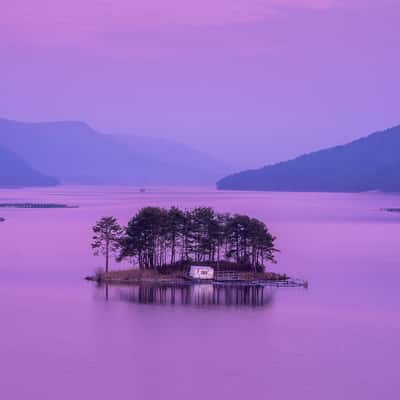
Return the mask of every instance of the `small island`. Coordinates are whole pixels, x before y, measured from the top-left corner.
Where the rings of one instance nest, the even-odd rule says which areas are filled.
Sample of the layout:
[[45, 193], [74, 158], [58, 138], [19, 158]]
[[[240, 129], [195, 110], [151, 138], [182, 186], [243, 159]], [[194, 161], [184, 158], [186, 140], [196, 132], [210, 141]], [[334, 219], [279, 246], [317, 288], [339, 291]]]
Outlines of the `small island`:
[[[228, 284], [264, 284], [271, 283], [294, 286], [305, 286], [306, 282], [295, 281], [286, 275], [272, 272], [267, 269], [267, 263], [276, 264], [275, 254], [280, 251], [275, 247], [276, 237], [272, 235], [262, 221], [245, 215], [216, 213], [211, 207], [200, 207], [190, 210], [182, 210], [176, 207], [168, 209], [153, 207], [144, 207], [131, 218], [126, 227], [121, 227], [115, 217], [104, 217], [94, 225], [92, 248], [95, 254], [105, 256], [105, 267], [98, 270], [94, 275], [85, 278], [103, 283], [136, 284], [158, 284], [175, 285], [199, 283]], [[129, 269], [110, 271], [109, 267], [112, 254], [117, 262], [128, 261], [133, 265]]]
[[5, 218], [1, 217], [0, 218], [0, 222], [5, 222]]
[[382, 211], [384, 211], [394, 213], [400, 213], [400, 208], [383, 208]]

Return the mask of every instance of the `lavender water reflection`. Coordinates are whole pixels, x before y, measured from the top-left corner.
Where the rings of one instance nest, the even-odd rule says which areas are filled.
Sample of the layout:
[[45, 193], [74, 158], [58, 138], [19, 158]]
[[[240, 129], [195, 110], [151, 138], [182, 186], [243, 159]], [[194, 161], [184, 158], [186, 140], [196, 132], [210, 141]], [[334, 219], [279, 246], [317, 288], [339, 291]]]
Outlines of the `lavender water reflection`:
[[274, 297], [274, 288], [257, 285], [223, 285], [207, 284], [170, 286], [164, 285], [127, 285], [125, 286], [104, 284], [96, 287], [96, 298], [106, 300], [113, 300], [122, 301], [139, 304], [166, 305], [176, 305], [215, 306], [235, 306], [258, 307], [267, 307], [272, 305]]

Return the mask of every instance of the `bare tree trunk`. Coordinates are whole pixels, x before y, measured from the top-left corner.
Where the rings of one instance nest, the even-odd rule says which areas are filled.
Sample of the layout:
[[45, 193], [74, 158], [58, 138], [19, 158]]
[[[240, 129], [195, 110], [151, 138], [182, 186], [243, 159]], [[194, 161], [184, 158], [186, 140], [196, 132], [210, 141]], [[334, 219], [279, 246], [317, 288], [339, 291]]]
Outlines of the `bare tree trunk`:
[[171, 257], [171, 263], [172, 265], [175, 261], [175, 252], [176, 242], [175, 233], [172, 240]]
[[110, 244], [108, 239], [106, 242], [106, 265], [105, 272], [108, 273], [109, 269], [109, 250]]

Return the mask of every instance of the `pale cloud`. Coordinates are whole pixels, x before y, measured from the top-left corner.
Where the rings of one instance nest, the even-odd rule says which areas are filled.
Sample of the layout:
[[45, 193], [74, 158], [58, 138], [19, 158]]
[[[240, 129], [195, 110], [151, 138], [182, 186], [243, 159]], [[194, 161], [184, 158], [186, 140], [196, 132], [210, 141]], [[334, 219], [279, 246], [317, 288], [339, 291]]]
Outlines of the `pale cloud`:
[[232, 24], [247, 23], [266, 20], [283, 8], [299, 8], [324, 9], [334, 6], [336, 0], [183, 0], [30, 0], [3, 0], [0, 15], [0, 30], [3, 38], [7, 36], [30, 42], [49, 43], [57, 42], [66, 43], [79, 41], [83, 42], [92, 40], [98, 33], [117, 30], [128, 30], [148, 28], [159, 28], [180, 25], [202, 26], [206, 25], [217, 26]]
[[334, 7], [337, 3], [337, 0], [274, 0], [270, 2], [272, 6], [284, 6], [292, 8], [299, 8], [320, 9], [326, 9]]
[[229, 25], [253, 23], [267, 21], [291, 9], [305, 9], [323, 12], [333, 8], [345, 8], [362, 7], [366, 5], [388, 4], [399, 0], [2, 0], [0, 12], [0, 46], [5, 43], [16, 44], [23, 44], [90, 47], [101, 41], [105, 32], [131, 32], [143, 30], [166, 32], [177, 27], [221, 27]]

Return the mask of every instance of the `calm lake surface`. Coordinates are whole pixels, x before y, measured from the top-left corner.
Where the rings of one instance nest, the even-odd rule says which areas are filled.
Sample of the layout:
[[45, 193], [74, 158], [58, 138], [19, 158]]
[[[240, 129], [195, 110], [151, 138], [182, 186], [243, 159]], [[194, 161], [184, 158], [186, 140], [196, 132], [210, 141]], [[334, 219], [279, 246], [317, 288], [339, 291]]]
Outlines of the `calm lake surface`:
[[[7, 220], [0, 223], [0, 339], [0, 397], [7, 400], [20, 399], [244, 399], [398, 399], [400, 390], [399, 368], [400, 356], [400, 214], [379, 211], [385, 207], [400, 207], [400, 196], [374, 193], [361, 194], [242, 193], [209, 190], [149, 189], [145, 194], [134, 188], [61, 187], [49, 189], [0, 190], [0, 202], [56, 202], [80, 205], [75, 209], [0, 209], [0, 215]], [[264, 293], [222, 293], [219, 302], [213, 301], [214, 289], [206, 286], [176, 293], [174, 302], [170, 302], [171, 294], [124, 287], [108, 287], [108, 302], [105, 287], [98, 287], [82, 279], [102, 263], [101, 259], [92, 256], [90, 246], [92, 224], [103, 215], [116, 215], [123, 224], [140, 207], [149, 205], [191, 207], [208, 204], [220, 211], [245, 213], [263, 219], [278, 238], [277, 245], [282, 251], [273, 269], [310, 282], [308, 290], [297, 288], [265, 289]], [[257, 301], [243, 301], [247, 296], [256, 296]]]

